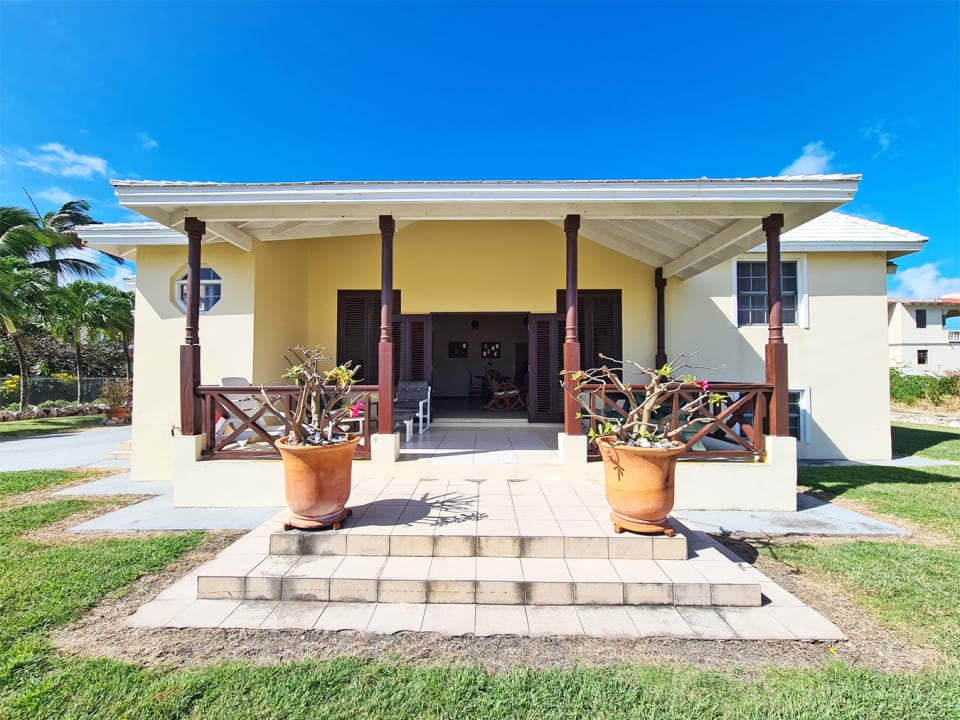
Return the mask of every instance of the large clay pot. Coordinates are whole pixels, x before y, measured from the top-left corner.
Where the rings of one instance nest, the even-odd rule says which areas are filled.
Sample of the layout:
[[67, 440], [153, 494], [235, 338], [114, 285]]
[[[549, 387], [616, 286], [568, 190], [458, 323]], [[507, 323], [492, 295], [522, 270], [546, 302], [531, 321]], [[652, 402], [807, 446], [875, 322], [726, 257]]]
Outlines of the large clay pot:
[[106, 410], [106, 414], [107, 418], [117, 420], [122, 422], [127, 419], [129, 412], [129, 408], [125, 407], [121, 407], [119, 408], [110, 408]]
[[674, 477], [677, 458], [684, 452], [683, 446], [672, 449], [648, 448], [615, 445], [608, 440], [599, 440], [598, 445], [603, 459], [606, 495], [608, 502], [612, 509], [611, 518], [616, 532], [621, 533], [624, 529], [644, 533], [662, 533], [673, 536], [674, 531], [667, 522], [667, 515], [672, 511], [674, 502]]
[[285, 481], [285, 497], [292, 514], [284, 526], [285, 530], [290, 528], [313, 529], [330, 526], [338, 530], [343, 519], [352, 514], [351, 510], [345, 507], [351, 493], [352, 456], [361, 438], [355, 437], [341, 443], [323, 446], [305, 445], [289, 445], [282, 437], [276, 444], [283, 458]]

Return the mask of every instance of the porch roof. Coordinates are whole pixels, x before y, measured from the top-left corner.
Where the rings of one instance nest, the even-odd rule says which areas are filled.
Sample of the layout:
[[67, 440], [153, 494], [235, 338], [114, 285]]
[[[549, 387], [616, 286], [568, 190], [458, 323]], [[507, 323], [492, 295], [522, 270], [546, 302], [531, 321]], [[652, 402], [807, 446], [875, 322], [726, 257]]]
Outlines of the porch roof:
[[227, 241], [249, 252], [257, 241], [377, 234], [379, 215], [393, 215], [399, 230], [413, 222], [435, 220], [542, 220], [561, 226], [567, 214], [581, 215], [581, 236], [655, 267], [663, 267], [664, 277], [688, 278], [765, 242], [760, 220], [773, 213], [783, 213], [786, 232], [852, 200], [861, 175], [817, 175], [754, 178], [663, 180], [310, 182], [292, 183], [218, 183], [112, 180], [120, 204], [162, 225], [91, 226], [80, 233], [89, 244], [122, 250], [140, 245], [168, 244], [183, 236], [184, 218], [194, 216], [206, 223], [208, 241]]

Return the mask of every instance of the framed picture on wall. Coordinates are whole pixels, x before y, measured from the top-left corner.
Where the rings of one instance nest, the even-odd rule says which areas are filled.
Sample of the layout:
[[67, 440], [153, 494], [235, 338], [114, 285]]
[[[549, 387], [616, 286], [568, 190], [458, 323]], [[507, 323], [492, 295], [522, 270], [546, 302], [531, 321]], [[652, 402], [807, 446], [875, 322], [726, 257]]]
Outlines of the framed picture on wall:
[[501, 342], [481, 342], [481, 357], [485, 359], [499, 359], [501, 356]]
[[467, 358], [469, 346], [467, 341], [450, 341], [448, 345], [448, 358]]

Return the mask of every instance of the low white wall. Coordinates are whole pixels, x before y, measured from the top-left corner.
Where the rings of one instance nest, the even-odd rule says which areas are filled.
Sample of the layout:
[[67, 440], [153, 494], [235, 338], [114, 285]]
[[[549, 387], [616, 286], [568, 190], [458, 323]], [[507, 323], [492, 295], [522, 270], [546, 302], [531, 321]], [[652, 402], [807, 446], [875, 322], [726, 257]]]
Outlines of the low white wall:
[[[780, 511], [796, 511], [796, 441], [792, 438], [767, 437], [766, 441], [767, 455], [765, 462], [749, 463], [715, 461], [678, 463], [676, 475], [676, 508], [681, 509]], [[182, 507], [265, 507], [284, 504], [283, 469], [281, 460], [201, 460], [202, 437], [172, 437], [172, 457], [175, 506]], [[529, 478], [561, 476], [586, 482], [602, 482], [602, 462], [585, 463], [575, 460], [567, 463], [546, 463], [535, 465], [443, 465], [443, 477], [456, 478]], [[353, 480], [373, 477], [386, 478], [416, 477], [441, 471], [437, 465], [429, 469], [419, 463], [354, 461]]]

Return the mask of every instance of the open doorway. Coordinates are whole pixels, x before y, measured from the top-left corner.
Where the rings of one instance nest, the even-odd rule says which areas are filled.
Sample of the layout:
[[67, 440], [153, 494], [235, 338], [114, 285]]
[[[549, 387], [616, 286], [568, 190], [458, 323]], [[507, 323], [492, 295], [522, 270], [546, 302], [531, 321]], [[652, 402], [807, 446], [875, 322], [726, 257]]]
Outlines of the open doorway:
[[[432, 382], [434, 415], [439, 418], [491, 418], [491, 411], [483, 409], [488, 394], [483, 378], [486, 370], [496, 370], [506, 379], [518, 386], [526, 398], [529, 373], [527, 313], [434, 313], [432, 317]], [[516, 419], [527, 419], [523, 410], [500, 414]]]

